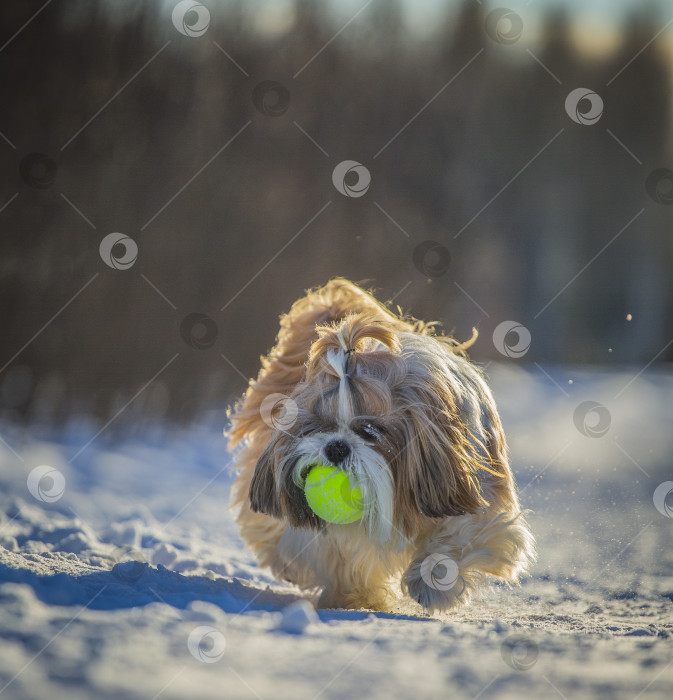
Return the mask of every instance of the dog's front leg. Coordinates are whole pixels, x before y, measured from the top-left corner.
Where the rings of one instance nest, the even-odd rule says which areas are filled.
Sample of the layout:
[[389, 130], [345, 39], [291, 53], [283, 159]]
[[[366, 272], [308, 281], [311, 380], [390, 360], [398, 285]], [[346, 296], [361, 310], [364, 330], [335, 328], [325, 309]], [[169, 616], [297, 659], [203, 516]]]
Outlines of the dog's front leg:
[[467, 603], [488, 575], [512, 582], [529, 566], [535, 555], [532, 535], [521, 513], [497, 513], [448, 517], [440, 521], [435, 527], [418, 539], [414, 556], [402, 579], [402, 590], [429, 611], [442, 611]]

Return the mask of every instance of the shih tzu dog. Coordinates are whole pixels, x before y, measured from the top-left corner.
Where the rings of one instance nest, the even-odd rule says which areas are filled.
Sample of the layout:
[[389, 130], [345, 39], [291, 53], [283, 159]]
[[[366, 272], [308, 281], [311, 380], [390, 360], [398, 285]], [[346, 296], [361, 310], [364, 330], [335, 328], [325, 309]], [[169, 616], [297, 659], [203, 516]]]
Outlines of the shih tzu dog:
[[[241, 535], [256, 554], [262, 566], [270, 567], [276, 577], [320, 594], [319, 606], [393, 610], [400, 593], [411, 597], [429, 611], [442, 611], [467, 602], [489, 576], [514, 583], [534, 559], [534, 541], [519, 506], [504, 436], [494, 400], [480, 372], [464, 356], [475, 337], [463, 344], [435, 332], [434, 325], [395, 314], [358, 286], [343, 279], [335, 279], [295, 302], [288, 314], [282, 316], [276, 345], [263, 360], [259, 374], [230, 414], [229, 444], [236, 449], [235, 466], [240, 469], [233, 489]], [[306, 475], [315, 464], [330, 465], [353, 477], [362, 489], [362, 518], [349, 524], [332, 524], [321, 519], [308, 505], [304, 490]]]

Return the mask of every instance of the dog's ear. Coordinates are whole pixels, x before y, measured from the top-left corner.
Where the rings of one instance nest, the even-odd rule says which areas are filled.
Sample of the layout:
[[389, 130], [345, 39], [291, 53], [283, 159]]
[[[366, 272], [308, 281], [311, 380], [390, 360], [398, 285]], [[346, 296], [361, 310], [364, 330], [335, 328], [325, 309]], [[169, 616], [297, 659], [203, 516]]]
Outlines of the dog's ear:
[[396, 512], [408, 535], [413, 536], [421, 529], [425, 518], [437, 518], [475, 513], [489, 505], [482, 493], [478, 476], [479, 464], [471, 442], [469, 433], [453, 403], [446, 395], [441, 396], [431, 382], [424, 387], [416, 387], [414, 398], [406, 407], [403, 420], [399, 427], [403, 434], [394, 470], [396, 485]]
[[266, 448], [258, 460], [254, 472], [249, 491], [249, 497], [251, 509], [256, 512], [260, 512], [275, 517], [281, 517], [281, 507], [275, 481], [275, 472], [272, 446], [273, 440]]
[[290, 478], [284, 480], [282, 491], [281, 500], [285, 516], [292, 527], [299, 529], [305, 529], [324, 530], [324, 523], [310, 508], [303, 490]]
[[254, 511], [277, 518], [286, 518], [291, 526], [297, 528], [309, 528], [319, 530], [324, 527], [324, 523], [311, 511], [303, 491], [294, 481], [290, 473], [283, 473], [279, 476], [282, 485], [279, 492], [276, 479], [277, 466], [274, 460], [274, 455], [286, 449], [278, 443], [283, 440], [282, 433], [278, 440], [273, 438], [267, 446], [258, 460], [249, 489], [250, 508]]
[[474, 513], [487, 504], [482, 496], [473, 460], [464, 445], [460, 445], [462, 435], [453, 435], [445, 416], [435, 416], [432, 426], [422, 430], [419, 439], [419, 448], [420, 456], [411, 476], [415, 481], [413, 488], [419, 511], [427, 517], [440, 517], [461, 515]]

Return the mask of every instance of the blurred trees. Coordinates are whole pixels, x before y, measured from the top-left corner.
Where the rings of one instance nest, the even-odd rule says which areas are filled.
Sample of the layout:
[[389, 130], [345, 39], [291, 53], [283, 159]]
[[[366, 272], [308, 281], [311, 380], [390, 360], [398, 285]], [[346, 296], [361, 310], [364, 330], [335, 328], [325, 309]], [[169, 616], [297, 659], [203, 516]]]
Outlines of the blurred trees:
[[[49, 5], [0, 52], [2, 184], [0, 210], [0, 319], [3, 330], [0, 382], [0, 408], [5, 415], [52, 420], [76, 411], [112, 417], [137, 395], [123, 415], [189, 418], [240, 393], [275, 338], [278, 317], [305, 289], [338, 275], [365, 282], [418, 317], [437, 319], [461, 338], [476, 324], [482, 334], [471, 355], [478, 360], [503, 359], [490, 338], [501, 320], [517, 320], [531, 331], [532, 347], [520, 363], [648, 363], [673, 336], [671, 208], [666, 177], [646, 190], [645, 181], [655, 169], [672, 168], [670, 58], [661, 39], [647, 45], [660, 27], [644, 12], [630, 20], [615, 51], [589, 59], [573, 43], [570, 19], [557, 12], [543, 23], [541, 34], [502, 42], [485, 31], [485, 8], [469, 1], [429, 39], [408, 34], [397, 3], [377, 1], [334, 39], [343, 23], [325, 3], [297, 0], [288, 27], [280, 32], [246, 3], [210, 4], [210, 25], [202, 37], [183, 36], [170, 21], [174, 3], [119, 0], [108, 4], [71, 0]], [[364, 197], [346, 198], [331, 184], [334, 166], [345, 159], [357, 160], [369, 169], [373, 183]], [[136, 263], [126, 271], [106, 267], [98, 251], [102, 237], [117, 230], [131, 237], [140, 249]], [[579, 86], [599, 93], [605, 113], [592, 127], [574, 123], [563, 108], [567, 94]], [[431, 239], [450, 251], [451, 267], [429, 274], [414, 263], [414, 249]], [[16, 2], [0, 12], [0, 44], [6, 43], [31, 14]], [[283, 88], [256, 105], [252, 90], [263, 81], [276, 81]], [[185, 318], [196, 312], [212, 320], [185, 329]], [[31, 152], [48, 159], [30, 166]], [[671, 359], [671, 346], [658, 360]]]

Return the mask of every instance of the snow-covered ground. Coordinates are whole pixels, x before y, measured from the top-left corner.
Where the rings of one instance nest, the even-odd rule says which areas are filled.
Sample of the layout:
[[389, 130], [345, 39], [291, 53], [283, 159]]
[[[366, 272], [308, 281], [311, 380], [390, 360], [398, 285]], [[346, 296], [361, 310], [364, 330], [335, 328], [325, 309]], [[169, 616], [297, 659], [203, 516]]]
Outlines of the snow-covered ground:
[[125, 437], [108, 429], [82, 450], [99, 428], [81, 421], [58, 433], [2, 426], [0, 434], [0, 698], [263, 698], [555, 698], [664, 699], [673, 696], [673, 516], [672, 498], [656, 487], [673, 479], [673, 374], [661, 370], [604, 372], [508, 365], [488, 368], [509, 437], [514, 470], [539, 543], [539, 562], [520, 588], [495, 587], [469, 608], [431, 618], [414, 604], [401, 602], [395, 614], [312, 609], [295, 588], [275, 582], [243, 546], [228, 505], [231, 476], [224, 439], [217, 429], [147, 430]]

